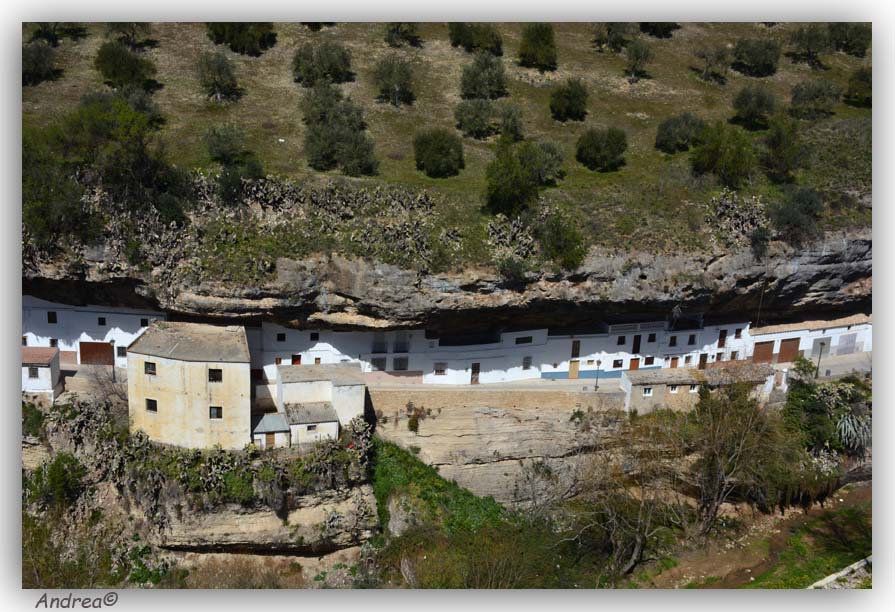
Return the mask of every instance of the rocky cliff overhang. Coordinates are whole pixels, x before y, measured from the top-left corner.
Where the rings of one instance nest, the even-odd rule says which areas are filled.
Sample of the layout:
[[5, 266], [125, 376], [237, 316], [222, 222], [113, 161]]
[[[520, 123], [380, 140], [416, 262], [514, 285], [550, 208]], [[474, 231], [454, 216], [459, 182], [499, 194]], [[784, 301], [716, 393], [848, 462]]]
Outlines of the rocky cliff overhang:
[[870, 230], [831, 235], [799, 249], [773, 242], [766, 257], [758, 261], [749, 249], [723, 254], [658, 255], [645, 253], [610, 254], [593, 249], [582, 266], [571, 274], [532, 274], [524, 285], [511, 285], [491, 271], [477, 270], [431, 275], [361, 259], [347, 259], [337, 255], [277, 260], [275, 274], [259, 286], [248, 287], [222, 282], [186, 283], [163, 267], [140, 272], [99, 249], [75, 265], [44, 261], [27, 267], [23, 273], [23, 293], [63, 303], [159, 308], [175, 318], [224, 321], [275, 321], [295, 328], [380, 329], [423, 327], [441, 333], [502, 328], [592, 329], [600, 322], [671, 319], [696, 315], [707, 323], [732, 321], [779, 322], [810, 318], [828, 318], [872, 310], [872, 239]]

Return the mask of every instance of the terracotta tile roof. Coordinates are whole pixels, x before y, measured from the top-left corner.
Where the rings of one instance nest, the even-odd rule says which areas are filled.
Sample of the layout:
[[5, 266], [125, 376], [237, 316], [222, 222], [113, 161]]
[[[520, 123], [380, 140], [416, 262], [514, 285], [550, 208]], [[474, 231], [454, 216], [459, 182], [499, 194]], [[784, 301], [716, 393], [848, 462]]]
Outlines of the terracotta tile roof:
[[822, 320], [804, 321], [796, 323], [774, 325], [750, 328], [749, 333], [752, 336], [789, 332], [819, 330], [872, 323], [872, 315], [859, 314], [832, 320]]
[[128, 352], [186, 361], [245, 363], [251, 362], [244, 326], [226, 326], [180, 322], [154, 321], [128, 348]]
[[22, 347], [22, 366], [48, 366], [51, 362], [59, 353], [58, 347]]

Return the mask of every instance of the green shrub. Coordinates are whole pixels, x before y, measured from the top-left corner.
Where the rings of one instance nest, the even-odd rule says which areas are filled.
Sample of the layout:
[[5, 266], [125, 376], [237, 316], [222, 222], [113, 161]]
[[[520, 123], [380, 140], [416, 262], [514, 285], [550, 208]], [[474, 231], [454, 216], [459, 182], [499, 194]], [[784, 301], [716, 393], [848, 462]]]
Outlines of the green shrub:
[[349, 99], [345, 99], [340, 91], [330, 83], [322, 81], [309, 90], [305, 95], [302, 102], [304, 121], [307, 125], [304, 143], [304, 149], [309, 165], [316, 170], [328, 170], [339, 166], [347, 175], [373, 174], [377, 171], [378, 163], [375, 157], [373, 143], [364, 132], [366, 127], [361, 109]]
[[671, 38], [674, 31], [681, 27], [678, 23], [672, 22], [640, 22], [639, 27], [640, 31], [656, 38]]
[[296, 51], [293, 57], [292, 68], [294, 80], [307, 87], [312, 87], [319, 82], [326, 80], [335, 83], [347, 82], [352, 79], [350, 52], [343, 46], [337, 43], [325, 41], [317, 44], [313, 43], [305, 43]]
[[58, 47], [60, 38], [60, 30], [63, 26], [63, 22], [35, 22], [35, 28], [30, 37], [29, 42], [39, 41], [42, 40], [52, 47]]
[[463, 67], [461, 78], [461, 96], [465, 99], [495, 99], [506, 95], [506, 79], [504, 67], [500, 58], [484, 51], [474, 53], [473, 62]]
[[226, 99], [233, 99], [239, 97], [240, 91], [237, 81], [233, 64], [222, 51], [215, 52], [204, 52], [200, 57], [198, 65], [198, 76], [200, 84], [206, 95], [220, 102]]
[[380, 100], [388, 102], [397, 107], [403, 104], [412, 104], [414, 97], [410, 63], [395, 55], [389, 55], [380, 60], [374, 68], [374, 82], [378, 90]]
[[769, 39], [742, 39], [736, 42], [733, 53], [734, 61], [732, 66], [735, 70], [750, 76], [760, 77], [771, 76], [777, 71], [781, 50], [780, 45], [776, 40]]
[[726, 74], [731, 55], [729, 49], [723, 44], [715, 44], [713, 45], [704, 45], [697, 48], [694, 52], [694, 56], [703, 63], [701, 78], [706, 81], [716, 80], [722, 83], [726, 81]]
[[623, 155], [627, 148], [627, 140], [625, 132], [618, 128], [611, 127], [603, 129], [588, 128], [579, 138], [576, 145], [576, 160], [589, 169], [603, 172], [616, 170], [624, 164]]
[[440, 178], [456, 175], [465, 166], [462, 143], [459, 137], [450, 130], [442, 128], [433, 128], [418, 133], [415, 137], [413, 142], [416, 168], [422, 171], [429, 177]]
[[556, 70], [557, 65], [557, 57], [553, 27], [547, 23], [530, 23], [523, 26], [522, 37], [518, 54], [519, 64], [524, 67], [537, 68], [540, 72]]
[[494, 111], [489, 99], [472, 99], [460, 101], [455, 110], [456, 126], [464, 135], [478, 139], [486, 138], [494, 132], [494, 126], [492, 122]]
[[22, 85], [35, 85], [41, 82], [54, 79], [56, 74], [55, 65], [55, 51], [48, 45], [41, 42], [33, 42], [22, 46]]
[[413, 46], [421, 46], [421, 40], [417, 32], [417, 24], [410, 22], [395, 22], [386, 24], [386, 29], [385, 40], [390, 47], [400, 47], [406, 44]]
[[85, 489], [84, 478], [86, 474], [86, 470], [74, 456], [65, 452], [61, 452], [55, 455], [53, 459], [43, 464], [36, 470], [32, 479], [30, 489], [32, 501], [48, 506], [60, 508], [66, 508], [72, 505]]
[[37, 437], [42, 437], [43, 433], [43, 427], [44, 417], [43, 412], [32, 404], [22, 402], [22, 431], [23, 435]]
[[577, 78], [571, 78], [553, 90], [550, 97], [550, 110], [554, 119], [563, 122], [568, 120], [583, 121], [587, 113], [587, 103], [588, 93], [582, 80]]
[[601, 52], [606, 49], [618, 53], [627, 45], [633, 32], [633, 24], [626, 22], [615, 22], [611, 23], [599, 23], [595, 24], [593, 42], [596, 48]]
[[867, 48], [871, 47], [872, 33], [870, 24], [862, 23], [838, 22], [840, 23], [831, 23], [828, 27], [830, 40], [835, 49], [857, 57], [865, 57]]
[[338, 147], [339, 166], [347, 176], [375, 175], [378, 170], [378, 162], [375, 156], [373, 140], [366, 133], [359, 131], [352, 131], [345, 136]]
[[526, 168], [517, 152], [517, 148], [503, 141], [499, 146], [495, 159], [486, 167], [486, 188], [485, 195], [486, 205], [493, 214], [501, 213], [511, 217], [515, 216], [527, 207], [529, 203], [536, 199], [538, 192], [538, 185], [530, 168]]
[[502, 138], [512, 142], [516, 142], [520, 141], [524, 138], [521, 111], [517, 106], [507, 104], [500, 107], [498, 112], [499, 120], [499, 125], [498, 130]]
[[833, 46], [830, 37], [828, 27], [823, 24], [817, 23], [802, 26], [793, 31], [790, 37], [790, 42], [795, 48], [797, 57], [805, 61], [813, 67], [818, 68], [822, 67], [819, 56], [823, 53], [830, 51]]
[[798, 245], [803, 243], [815, 235], [817, 231], [817, 223], [823, 210], [823, 202], [815, 190], [803, 188], [794, 191], [778, 206], [772, 212], [772, 222], [778, 234], [791, 243]]
[[767, 88], [760, 84], [750, 84], [742, 88], [734, 98], [733, 107], [736, 112], [735, 118], [749, 128], [755, 129], [767, 127], [768, 117], [775, 112], [777, 105], [776, 97]]
[[706, 123], [691, 113], [687, 112], [680, 115], [667, 118], [658, 126], [655, 143], [656, 148], [670, 154], [688, 150], [693, 146], [701, 142], [701, 135], [706, 127]]
[[274, 46], [277, 40], [277, 35], [273, 28], [273, 23], [267, 22], [220, 22], [220, 23], [206, 23], [208, 37], [216, 44], [226, 44], [234, 52], [251, 56], [259, 56], [266, 50]]
[[226, 473], [223, 480], [225, 489], [224, 494], [224, 500], [232, 503], [249, 504], [254, 500], [254, 494], [252, 472], [245, 470], [233, 470]]
[[847, 89], [845, 93], [845, 101], [850, 105], [868, 108], [872, 106], [872, 69], [868, 66], [864, 66], [854, 71], [850, 76]]
[[516, 146], [515, 151], [524, 169], [534, 183], [540, 186], [554, 185], [563, 175], [562, 166], [564, 159], [562, 151], [556, 143], [549, 141], [525, 141]]
[[568, 219], [563, 214], [555, 213], [546, 216], [538, 225], [536, 233], [544, 256], [566, 270], [575, 270], [581, 265], [587, 252], [587, 248], [577, 224]]
[[653, 60], [653, 53], [649, 44], [639, 38], [630, 42], [625, 48], [627, 72], [629, 73], [632, 81], [646, 75], [645, 69], [647, 64]]
[[419, 415], [415, 413], [410, 415], [408, 419], [408, 430], [416, 434], [419, 430]]
[[737, 188], [752, 176], [756, 167], [757, 161], [752, 143], [745, 131], [737, 127], [718, 121], [704, 131], [702, 138], [703, 142], [696, 147], [691, 154], [691, 166], [694, 174], [699, 175], [712, 172], [722, 184], [730, 188]]
[[502, 38], [494, 25], [489, 23], [468, 23], [452, 22], [448, 24], [450, 42], [453, 47], [462, 47], [466, 52], [483, 51], [498, 56], [502, 56]]
[[204, 142], [212, 160], [225, 164], [237, 163], [243, 156], [245, 152], [245, 138], [243, 130], [237, 126], [228, 124], [215, 126], [206, 131], [203, 137]]
[[140, 42], [151, 34], [151, 24], [147, 22], [109, 22], [106, 27], [107, 35], [111, 36], [126, 45], [134, 51], [140, 46]]
[[148, 81], [157, 73], [153, 62], [136, 54], [122, 43], [109, 41], [103, 44], [100, 48], [94, 62], [95, 67], [101, 74], [104, 80], [113, 87], [118, 88], [130, 85], [144, 88], [148, 86]]
[[769, 130], [764, 141], [765, 147], [762, 162], [769, 177], [776, 182], [787, 182], [791, 181], [796, 170], [805, 166], [808, 152], [800, 134], [798, 122], [784, 114], [779, 114], [772, 118], [769, 125]]
[[815, 119], [832, 114], [835, 106], [838, 102], [842, 94], [842, 89], [833, 82], [826, 80], [810, 80], [796, 84], [792, 89], [790, 110], [793, 115], [805, 119]]

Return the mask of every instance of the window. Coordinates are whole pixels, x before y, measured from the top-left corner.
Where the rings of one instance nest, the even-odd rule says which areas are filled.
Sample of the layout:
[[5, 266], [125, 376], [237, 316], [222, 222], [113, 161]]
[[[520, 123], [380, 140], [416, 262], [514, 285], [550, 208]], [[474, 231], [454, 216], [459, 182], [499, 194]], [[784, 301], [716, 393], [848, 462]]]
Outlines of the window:
[[282, 357], [275, 357], [275, 365], [281, 365], [282, 363]]
[[619, 368], [623, 367], [623, 359], [617, 359], [613, 361], [612, 366], [614, 368]]
[[718, 353], [717, 352], [715, 361], [718, 362], [724, 361], [723, 360], [723, 353]]
[[38, 367], [30, 366], [28, 369], [28, 377], [31, 379], [37, 379], [39, 376], [39, 371]]
[[98, 317], [98, 326], [106, 326], [106, 317]]
[[677, 394], [679, 389], [679, 386], [677, 385], [670, 385], [669, 390], [670, 393], [673, 394]]
[[523, 370], [527, 370], [531, 369], [532, 365], [532, 357], [530, 356], [524, 356], [523, 359], [522, 364], [522, 368]]
[[654, 364], [654, 358], [653, 356], [649, 356], [644, 358], [644, 365], [648, 366]]
[[121, 358], [125, 358], [127, 355], [127, 350], [125, 346], [118, 346], [117, 345], [116, 350], [117, 357]]
[[144, 373], [148, 375], [156, 375], [156, 363], [147, 361], [144, 364]]
[[277, 333], [276, 337], [276, 341], [279, 342], [285, 342], [286, 338], [286, 334], [284, 333]]
[[371, 359], [371, 363], [374, 371], [385, 371], [387, 366], [387, 358], [383, 357], [376, 357]]
[[593, 365], [595, 364], [595, 360], [591, 359], [588, 359], [586, 363], [588, 364], [586, 365]]
[[740, 328], [736, 328], [734, 333], [734, 337], [737, 339], [741, 338], [742, 329]]
[[434, 375], [442, 376], [446, 374], [447, 364], [443, 362], [438, 362], [434, 364]]
[[656, 340], [656, 335], [655, 333], [652, 333], [648, 334], [647, 342], [652, 343], [654, 343]]
[[620, 345], [624, 345], [626, 341], [626, 337], [624, 336], [618, 336], [617, 341], [617, 345], [622, 346]]
[[264, 382], [264, 369], [251, 369], [251, 380], [258, 382]]
[[308, 424], [306, 430], [308, 432], [315, 432], [317, 428], [317, 425], [315, 424]]
[[209, 419], [222, 419], [222, 406], [209, 406]]
[[515, 338], [515, 344], [519, 345], [520, 344], [527, 344], [532, 343], [534, 337], [530, 336], [521, 336], [523, 337], [519, 337]]
[[320, 365], [321, 363], [321, 358], [319, 357], [315, 357], [314, 362], [315, 365]]
[[733, 351], [732, 350], [730, 359], [734, 361], [736, 361], [738, 358], [738, 351]]
[[686, 364], [690, 364], [692, 360], [692, 356], [688, 355], [686, 357], [685, 355], [684, 363]]
[[695, 345], [696, 343], [696, 335], [694, 334], [690, 334], [688, 338], [688, 345]]
[[319, 332], [311, 332], [310, 335], [310, 341], [319, 341]]
[[22, 346], [26, 346], [28, 345], [27, 340], [27, 336], [22, 336]]
[[653, 391], [652, 387], [644, 387], [643, 390], [643, 397], [651, 397], [653, 393]]
[[677, 346], [677, 337], [675, 336], [670, 336], [669, 339], [669, 347], [673, 347]]
[[394, 357], [393, 360], [393, 371], [404, 371], [408, 370], [408, 361], [409, 363], [408, 357]]
[[58, 347], [58, 339], [54, 338], [50, 338], [49, 343], [51, 348], [52, 347]]
[[157, 401], [154, 399], [148, 399], [148, 397], [145, 401], [146, 407], [146, 411], [150, 412], [157, 413]]
[[147, 318], [141, 318], [140, 321], [140, 326], [143, 327], [148, 327], [149, 323], [149, 319]]
[[691, 384], [689, 387], [689, 392], [692, 393], [696, 393], [698, 389], [698, 386], [694, 384]]
[[571, 359], [575, 359], [579, 358], [580, 352], [580, 340], [574, 340], [572, 343], [571, 355]]
[[388, 353], [388, 342], [384, 333], [380, 332], [375, 332], [373, 337], [372, 346], [372, 353]]
[[208, 382], [222, 382], [223, 377], [222, 374], [222, 369], [208, 369]]
[[47, 320], [49, 324], [56, 324], [57, 322], [57, 313], [54, 311], [48, 311], [47, 314]]

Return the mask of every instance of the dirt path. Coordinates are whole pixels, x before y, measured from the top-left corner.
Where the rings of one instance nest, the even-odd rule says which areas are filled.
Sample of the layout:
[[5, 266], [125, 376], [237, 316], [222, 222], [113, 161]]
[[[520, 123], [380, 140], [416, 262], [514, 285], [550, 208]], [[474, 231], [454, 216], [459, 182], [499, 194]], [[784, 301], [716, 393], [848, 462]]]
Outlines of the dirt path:
[[652, 577], [650, 586], [654, 588], [680, 588], [696, 582], [699, 588], [736, 588], [746, 584], [772, 567], [779, 554], [785, 547], [793, 531], [811, 519], [819, 516], [830, 510], [846, 507], [856, 507], [872, 500], [872, 483], [854, 483], [840, 490], [826, 501], [823, 507], [818, 504], [806, 512], [799, 510], [789, 510], [786, 514], [760, 515], [748, 526], [746, 534], [737, 539], [710, 543], [706, 549], [687, 552], [679, 557], [677, 566]]

